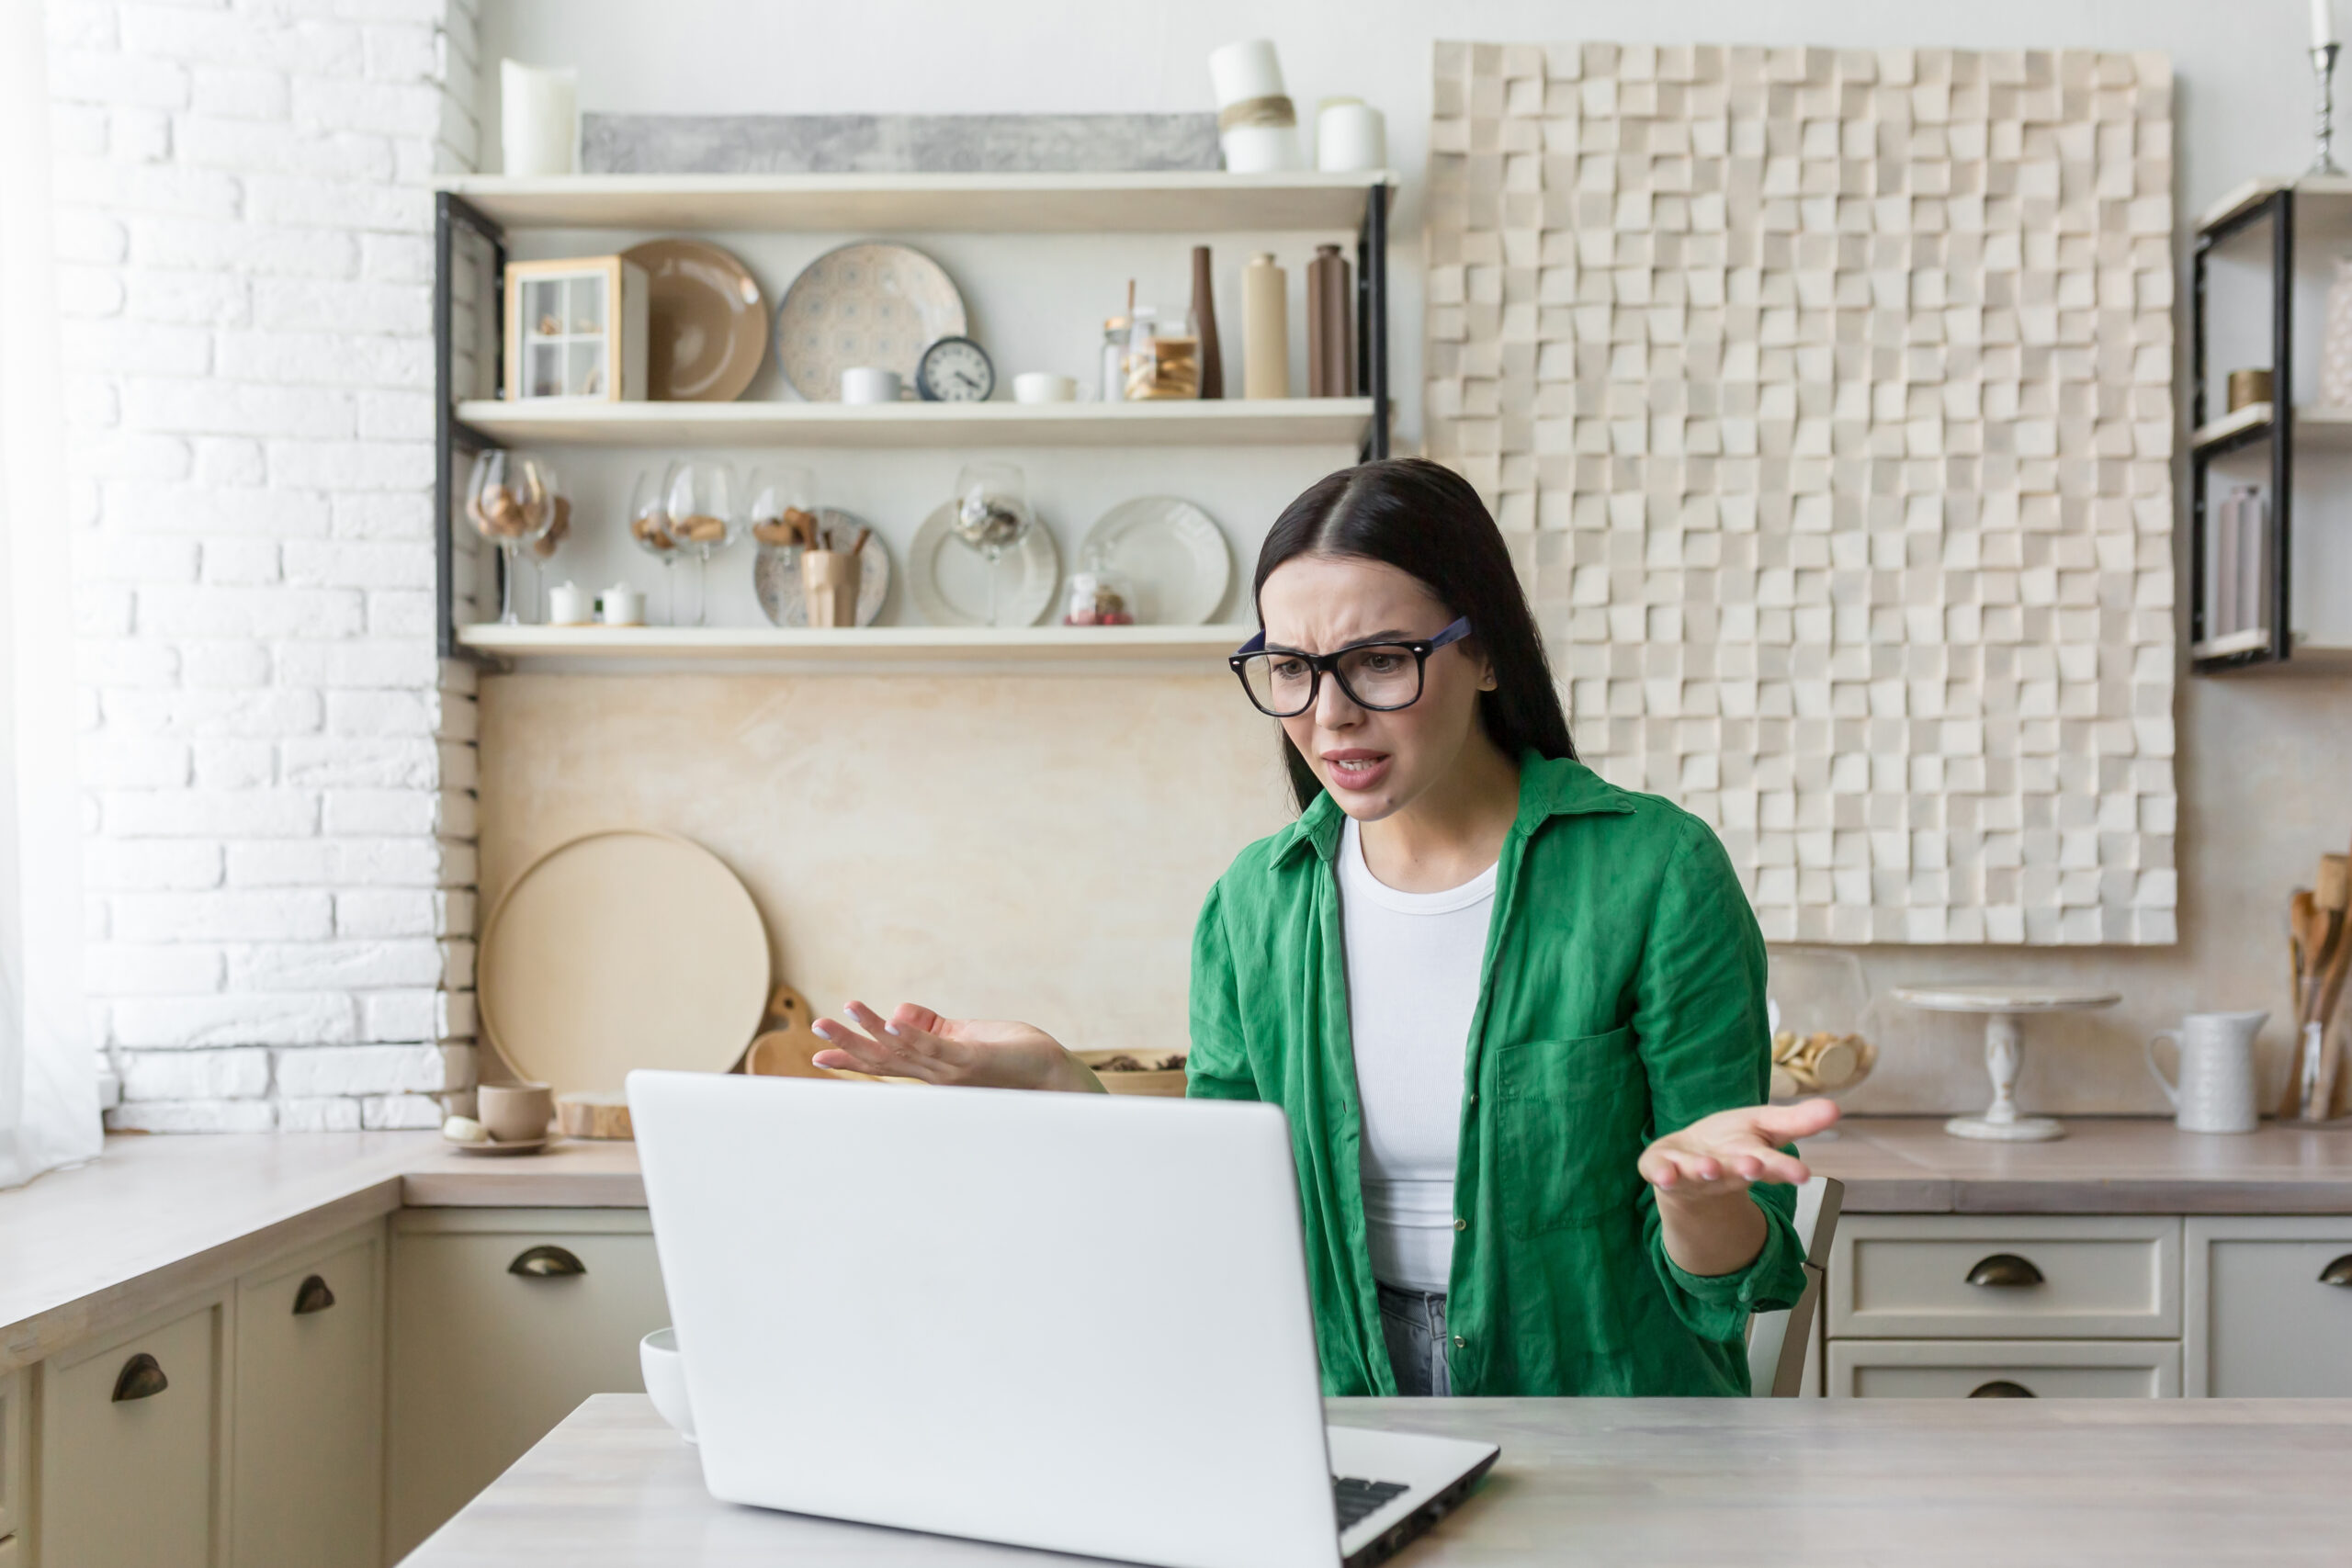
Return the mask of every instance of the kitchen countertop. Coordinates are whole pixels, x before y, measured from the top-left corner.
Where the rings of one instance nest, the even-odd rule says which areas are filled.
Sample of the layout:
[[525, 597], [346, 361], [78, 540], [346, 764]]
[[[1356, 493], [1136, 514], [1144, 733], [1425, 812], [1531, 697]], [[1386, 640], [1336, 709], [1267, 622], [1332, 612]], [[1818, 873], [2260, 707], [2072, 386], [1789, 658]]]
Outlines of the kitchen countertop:
[[[490, 1158], [449, 1153], [432, 1132], [109, 1137], [105, 1158], [0, 1194], [0, 1373], [228, 1278], [273, 1256], [402, 1206], [639, 1207], [645, 1201], [633, 1144], [559, 1143], [540, 1156]], [[1815, 1168], [1847, 1182], [1847, 1213], [2352, 1213], [2352, 1128], [2317, 1131], [2270, 1125], [2245, 1136], [2184, 1134], [2161, 1120], [2070, 1117], [2063, 1141], [2003, 1145], [1947, 1137], [1937, 1119], [1869, 1118], [1846, 1122], [1842, 1137], [1804, 1149]]]
[[[2341, 1456], [2352, 1443], [2352, 1400], [1465, 1400], [1328, 1401], [1333, 1421], [1495, 1440], [1501, 1457], [1473, 1496], [1400, 1558], [1403, 1563], [1502, 1565], [1555, 1562], [1848, 1568], [1898, 1562], [1918, 1568], [2037, 1568], [2043, 1564], [2342, 1564]], [[405, 1561], [407, 1568], [484, 1568], [534, 1559], [584, 1568], [711, 1568], [786, 1562], [801, 1566], [1080, 1561], [718, 1503], [705, 1492], [698, 1459], [638, 1393], [592, 1396]]]

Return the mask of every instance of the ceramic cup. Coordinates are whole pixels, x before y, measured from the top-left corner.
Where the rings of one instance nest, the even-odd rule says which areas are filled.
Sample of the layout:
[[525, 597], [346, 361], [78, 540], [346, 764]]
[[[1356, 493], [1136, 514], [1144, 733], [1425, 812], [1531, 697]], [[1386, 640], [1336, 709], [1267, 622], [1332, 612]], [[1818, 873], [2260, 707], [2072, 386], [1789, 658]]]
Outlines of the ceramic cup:
[[877, 404], [899, 401], [902, 383], [899, 374], [890, 369], [868, 367], [846, 367], [841, 373], [841, 401], [850, 404]]
[[577, 626], [589, 624], [594, 619], [593, 596], [568, 580], [548, 589], [548, 622], [556, 626]]
[[644, 621], [644, 598], [641, 592], [616, 583], [598, 595], [595, 604], [597, 619], [606, 626], [641, 626]]
[[862, 573], [859, 557], [846, 550], [804, 550], [800, 562], [808, 611], [808, 625], [817, 628], [854, 627], [857, 624], [857, 610]]
[[495, 1141], [505, 1143], [527, 1142], [546, 1138], [553, 1114], [552, 1087], [543, 1082], [506, 1085], [482, 1085], [477, 1089], [478, 1119]]
[[682, 1359], [677, 1348], [674, 1329], [668, 1326], [646, 1335], [640, 1341], [640, 1369], [645, 1389], [658, 1413], [689, 1443], [696, 1442]]
[[1033, 371], [1017, 374], [1012, 380], [1015, 402], [1025, 404], [1065, 402], [1075, 400], [1078, 385], [1073, 378], [1054, 373]]
[[[2187, 1015], [2178, 1030], [2159, 1031], [2147, 1043], [2149, 1071], [2176, 1108], [2177, 1126], [2183, 1131], [2215, 1134], [2245, 1134], [2256, 1131], [2259, 1115], [2255, 1041], [2269, 1014], [2264, 1010]], [[2167, 1079], [2156, 1063], [2156, 1044], [2170, 1040], [2178, 1055], [2177, 1082]]]

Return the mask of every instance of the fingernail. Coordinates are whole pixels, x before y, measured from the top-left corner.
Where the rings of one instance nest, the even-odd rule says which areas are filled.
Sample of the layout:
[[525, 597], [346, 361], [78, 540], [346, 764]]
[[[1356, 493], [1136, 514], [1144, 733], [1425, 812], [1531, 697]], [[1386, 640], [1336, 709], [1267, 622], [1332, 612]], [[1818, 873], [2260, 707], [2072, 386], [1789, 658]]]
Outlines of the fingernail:
[[832, 1032], [827, 1022], [821, 1020], [813, 1022], [811, 1026], [812, 1032], [821, 1037], [829, 1040], [833, 1038]]
[[894, 1024], [886, 1022], [883, 1030], [886, 1034], [896, 1037], [900, 1032]]

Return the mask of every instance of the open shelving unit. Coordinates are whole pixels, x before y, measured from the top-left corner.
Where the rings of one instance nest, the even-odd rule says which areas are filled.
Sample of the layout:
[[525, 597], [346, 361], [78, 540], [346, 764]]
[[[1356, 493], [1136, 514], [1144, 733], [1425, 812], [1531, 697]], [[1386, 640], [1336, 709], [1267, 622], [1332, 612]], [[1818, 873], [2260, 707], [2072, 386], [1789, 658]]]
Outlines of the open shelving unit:
[[[596, 448], [775, 448], [958, 449], [996, 446], [1206, 449], [1352, 446], [1362, 458], [1385, 457], [1389, 443], [1386, 224], [1396, 185], [1389, 173], [1243, 175], [1182, 172], [1018, 175], [460, 176], [444, 182], [436, 197], [435, 336], [439, 647], [443, 655], [496, 665], [551, 669], [765, 668], [817, 671], [895, 668], [1214, 669], [1248, 633], [1227, 626], [1114, 628], [875, 626], [819, 632], [765, 627], [572, 628], [458, 623], [458, 460], [482, 449], [525, 445]], [[477, 307], [488, 317], [500, 309], [510, 230], [632, 233], [712, 232], [1080, 234], [1355, 233], [1358, 397], [1147, 403], [845, 405], [798, 401], [542, 403], [460, 396], [454, 283], [458, 239], [469, 232], [488, 249], [491, 284]], [[503, 332], [480, 333], [484, 358], [503, 352]]]
[[[2296, 582], [2324, 527], [2352, 528], [2352, 518], [2311, 519], [2299, 542], [2294, 513], [2297, 453], [2352, 453], [2352, 408], [2295, 403], [2296, 300], [2301, 247], [2352, 244], [2352, 176], [2308, 175], [2294, 179], [2258, 179], [2233, 190], [2200, 216], [2192, 252], [2192, 407], [2189, 570], [2190, 669], [2199, 675], [2264, 669], [2332, 673], [2352, 669], [2352, 635], [2314, 637], [2298, 626]], [[2267, 580], [2261, 626], [2223, 632], [2209, 626], [2209, 540], [2216, 524], [2213, 466], [2258, 450], [2266, 459], [2271, 522], [2267, 561]], [[2273, 400], [2215, 414], [2209, 402], [2212, 276], [2222, 250], [2263, 244], [2269, 295], [2266, 332]], [[2341, 595], [2352, 601], [2352, 577], [2339, 572]]]

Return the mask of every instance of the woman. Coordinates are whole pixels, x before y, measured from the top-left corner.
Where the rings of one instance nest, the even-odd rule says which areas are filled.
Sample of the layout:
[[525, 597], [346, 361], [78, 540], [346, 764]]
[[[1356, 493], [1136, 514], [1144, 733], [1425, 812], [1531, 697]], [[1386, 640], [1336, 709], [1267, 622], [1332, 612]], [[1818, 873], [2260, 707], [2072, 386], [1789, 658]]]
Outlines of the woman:
[[[1207, 897], [1193, 955], [1190, 1094], [1279, 1102], [1293, 1130], [1323, 1382], [1330, 1394], [1743, 1394], [1747, 1316], [1791, 1304], [1804, 1286], [1788, 1187], [1807, 1172], [1781, 1145], [1837, 1119], [1829, 1101], [1769, 1109], [1764, 947], [1727, 855], [1702, 821], [1659, 798], [1611, 787], [1577, 761], [1538, 635], [1498, 530], [1468, 484], [1436, 464], [1402, 459], [1333, 473], [1297, 498], [1268, 534], [1252, 587], [1262, 632], [1232, 660], [1250, 702], [1280, 721], [1299, 819], [1243, 851]], [[1087, 1090], [1102, 1087], [1057, 1041], [1023, 1023], [952, 1021], [908, 1005], [888, 1020], [853, 1003], [849, 1024], [822, 1019], [820, 1064], [955, 1084]]]

